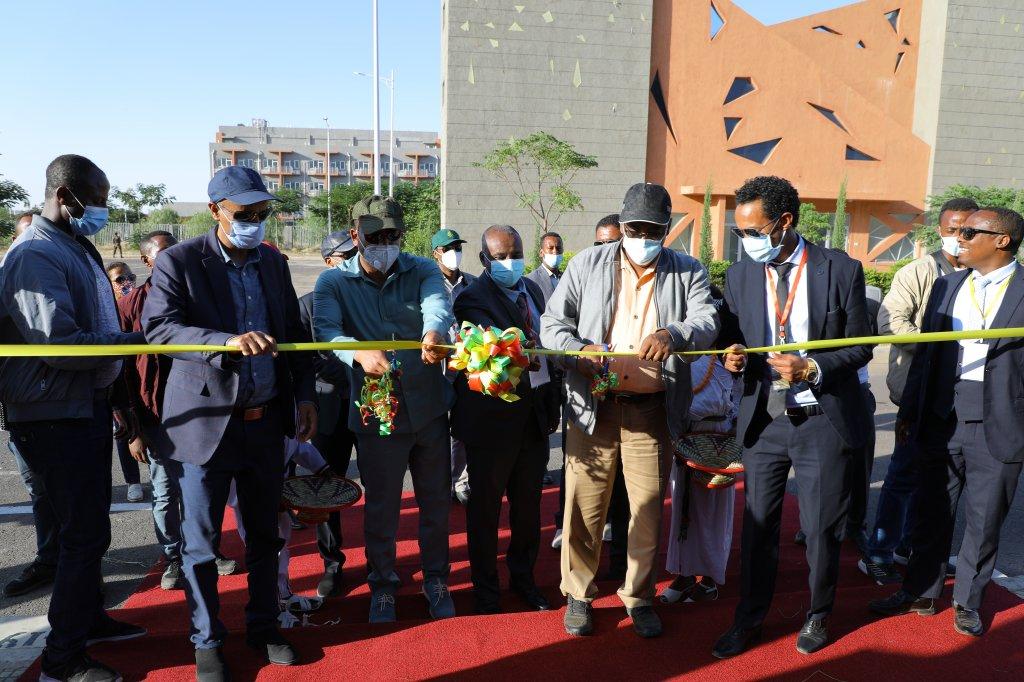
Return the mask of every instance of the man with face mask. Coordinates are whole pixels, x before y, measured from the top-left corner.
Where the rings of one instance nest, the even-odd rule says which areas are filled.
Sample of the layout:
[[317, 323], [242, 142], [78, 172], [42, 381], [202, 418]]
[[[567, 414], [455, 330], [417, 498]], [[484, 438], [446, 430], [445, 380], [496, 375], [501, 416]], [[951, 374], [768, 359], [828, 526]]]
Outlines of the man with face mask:
[[229, 674], [221, 651], [227, 630], [218, 618], [217, 557], [225, 505], [234, 481], [244, 530], [250, 598], [246, 610], [246, 643], [275, 665], [293, 665], [298, 656], [278, 630], [277, 557], [282, 543], [277, 532], [282, 483], [282, 444], [286, 436], [305, 442], [316, 432], [315, 375], [309, 353], [277, 353], [277, 342], [307, 342], [311, 335], [302, 323], [286, 260], [278, 251], [261, 243], [273, 201], [257, 172], [235, 165], [219, 170], [208, 183], [209, 209], [217, 225], [206, 235], [184, 241], [157, 257], [142, 322], [149, 343], [227, 346], [233, 350], [175, 353], [167, 377], [153, 453], [162, 458], [182, 497], [183, 570], [192, 617], [192, 641], [196, 648], [196, 671], [198, 680], [224, 680]]
[[[83, 679], [100, 681], [120, 679], [116, 672], [86, 656], [85, 647], [91, 643], [143, 636], [143, 629], [111, 619], [103, 609], [101, 560], [110, 543], [112, 417], [117, 425], [126, 424], [127, 393], [121, 373], [122, 359], [91, 356], [4, 358], [0, 364], [0, 397], [12, 440], [35, 478], [42, 482], [59, 529], [56, 568], [48, 615], [51, 628], [41, 660], [42, 676], [58, 680]], [[145, 342], [141, 333], [121, 333], [111, 288], [99, 253], [88, 239], [105, 227], [108, 215], [106, 204], [110, 188], [106, 175], [89, 159], [75, 155], [58, 156], [46, 169], [45, 206], [0, 262], [0, 344], [92, 344], [109, 345]]]
[[[938, 230], [942, 245], [940, 250], [917, 259], [898, 270], [879, 310], [878, 323], [880, 333], [898, 335], [919, 333], [924, 319], [926, 305], [935, 281], [960, 269], [958, 235], [960, 228], [978, 208], [978, 204], [970, 198], [957, 198], [948, 201], [940, 208]], [[874, 529], [869, 533], [865, 559], [859, 564], [860, 569], [879, 585], [899, 582], [902, 578], [893, 565], [898, 561], [906, 563], [912, 549], [909, 545], [918, 475], [915, 463], [915, 441], [895, 445], [878, 499]], [[901, 403], [908, 372], [918, 347], [912, 344], [895, 344], [890, 347], [887, 381], [891, 401], [898, 407]]]
[[[454, 230], [443, 228], [433, 235], [431, 242], [432, 254], [444, 278], [444, 282], [453, 306], [458, 295], [475, 281], [476, 277], [467, 273], [463, 273], [460, 268], [463, 254], [462, 246], [465, 242]], [[470, 493], [469, 477], [466, 462], [466, 449], [463, 443], [454, 437], [451, 444], [452, 496], [463, 505], [467, 504]], [[457, 319], [449, 334], [449, 340], [453, 343], [461, 320]]]
[[544, 295], [545, 302], [550, 298], [562, 275], [562, 265], [564, 258], [564, 247], [562, 237], [556, 232], [547, 232], [541, 236], [540, 265], [531, 272], [527, 277], [539, 286]]
[[[561, 590], [569, 602], [563, 621], [569, 635], [589, 635], [593, 628], [590, 603], [598, 592], [594, 582], [600, 558], [603, 533], [617, 469], [621, 461], [630, 510], [626, 574], [618, 593], [638, 635], [652, 638], [662, 633], [661, 621], [653, 609], [664, 492], [672, 460], [672, 439], [684, 434], [691, 395], [689, 366], [676, 351], [707, 349], [715, 341], [719, 325], [705, 269], [693, 258], [663, 247], [671, 217], [671, 199], [663, 186], [640, 182], [627, 191], [621, 212], [623, 240], [582, 250], [570, 262], [542, 317], [542, 346], [563, 351], [618, 351], [632, 354], [604, 364], [599, 356], [567, 357], [566, 368], [569, 422], [566, 459], [566, 494], [561, 555]], [[618, 375], [619, 385], [601, 401], [591, 393], [592, 379], [607, 368]]]
[[349, 411], [349, 427], [356, 433], [358, 466], [365, 493], [364, 525], [371, 595], [370, 623], [394, 622], [396, 618], [395, 593], [400, 582], [396, 569], [396, 538], [405, 472], [410, 470], [419, 510], [419, 546], [424, 578], [423, 590], [432, 618], [452, 617], [456, 611], [448, 590], [448, 519], [451, 486], [448, 414], [454, 399], [452, 387], [437, 364], [443, 362], [448, 352], [441, 347], [454, 320], [441, 273], [433, 261], [400, 252], [405, 226], [400, 205], [392, 199], [374, 195], [359, 202], [352, 208], [352, 237], [358, 248], [358, 256], [319, 275], [314, 291], [314, 322], [317, 340], [328, 342], [421, 340], [422, 349], [386, 353], [380, 350], [336, 351], [335, 355], [352, 368], [351, 401], [358, 401], [365, 377], [380, 377], [399, 362], [401, 375], [393, 375], [397, 412], [391, 434], [380, 436], [376, 418], [364, 425], [357, 410]]
[[746, 356], [745, 347], [867, 336], [870, 332], [866, 311], [864, 275], [860, 264], [838, 250], [822, 249], [804, 240], [796, 231], [800, 204], [798, 192], [786, 179], [760, 176], [747, 181], [736, 193], [736, 231], [749, 258], [731, 266], [726, 275], [725, 304], [721, 311], [723, 328], [739, 330], [719, 345], [730, 345], [722, 362], [729, 371], [743, 374], [744, 384], [737, 425], [737, 438], [744, 447], [746, 493], [741, 558], [741, 594], [733, 626], [717, 641], [712, 654], [722, 659], [742, 653], [758, 638], [773, 597], [779, 550], [779, 530], [788, 474], [792, 467], [799, 487], [801, 529], [805, 531], [812, 603], [795, 648], [804, 655], [814, 652], [828, 644], [827, 617], [832, 609], [850, 494], [849, 471], [854, 453], [862, 453], [866, 434], [874, 428], [857, 373], [871, 359], [871, 347], [857, 346], [807, 352]]

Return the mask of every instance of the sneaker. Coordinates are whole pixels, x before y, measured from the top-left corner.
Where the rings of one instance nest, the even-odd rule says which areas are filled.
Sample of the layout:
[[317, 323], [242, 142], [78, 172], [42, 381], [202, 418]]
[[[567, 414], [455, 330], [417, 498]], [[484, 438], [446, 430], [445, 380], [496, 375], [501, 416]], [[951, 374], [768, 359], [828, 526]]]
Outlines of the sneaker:
[[895, 569], [893, 564], [877, 563], [868, 559], [863, 558], [858, 561], [858, 566], [859, 570], [874, 581], [878, 586], [883, 586], [902, 582], [902, 577]]
[[340, 566], [334, 565], [334, 566], [326, 568], [317, 588], [317, 596], [324, 599], [340, 594], [344, 585], [343, 575]]
[[563, 620], [565, 629], [568, 634], [575, 636], [586, 636], [591, 634], [593, 630], [592, 608], [589, 602], [578, 600], [571, 596], [567, 596], [567, 605]]
[[298, 655], [288, 640], [275, 628], [261, 632], [251, 633], [246, 634], [246, 642], [249, 647], [264, 654], [268, 662], [275, 665], [288, 666], [295, 665], [298, 661]]
[[456, 500], [459, 504], [463, 506], [467, 506], [470, 498], [470, 490], [468, 487], [464, 489], [459, 489], [455, 491], [454, 496]]
[[970, 636], [977, 637], [981, 636], [983, 632], [983, 625], [978, 611], [964, 607], [954, 602], [954, 628], [958, 633]]
[[446, 582], [440, 578], [433, 578], [425, 581], [423, 585], [422, 591], [428, 602], [430, 614], [433, 619], [439, 619], [455, 617], [455, 608]]
[[236, 561], [223, 557], [218, 557], [215, 559], [218, 575], [223, 576], [227, 576], [236, 573], [238, 569], [238, 565]]
[[55, 575], [55, 568], [32, 561], [22, 572], [18, 577], [10, 581], [4, 588], [3, 593], [5, 597], [14, 597], [23, 595], [42, 587], [53, 583]]
[[379, 590], [372, 593], [369, 616], [369, 623], [391, 623], [396, 621], [396, 609], [395, 600], [393, 594], [387, 591]]
[[83, 653], [78, 657], [62, 665], [49, 667], [44, 662], [39, 678], [40, 682], [121, 682], [122, 678], [115, 670], [92, 659]]
[[287, 598], [279, 600], [279, 604], [282, 611], [287, 611], [293, 614], [306, 614], [314, 612], [320, 609], [324, 605], [324, 600], [319, 597], [307, 597], [294, 594], [290, 594]]
[[603, 542], [611, 542], [612, 538], [612, 527], [611, 523], [606, 523], [604, 527], [603, 534]]
[[181, 589], [183, 579], [182, 566], [180, 561], [168, 561], [164, 571], [161, 577], [160, 584], [161, 589], [166, 590]]
[[654, 611], [653, 607], [648, 605], [625, 609], [627, 614], [631, 618], [634, 631], [642, 638], [652, 638], [660, 636], [663, 630], [662, 624], [660, 619]]
[[140, 483], [136, 483], [128, 485], [127, 496], [127, 501], [133, 503], [142, 502], [145, 496], [143, 488]]
[[936, 614], [935, 600], [930, 598], [917, 598], [901, 589], [886, 599], [869, 601], [869, 610], [876, 614], [884, 616], [894, 616], [907, 614], [912, 612], [922, 616], [930, 616]]
[[696, 580], [694, 576], [677, 576], [669, 586], [664, 589], [659, 597], [660, 602], [668, 604], [675, 603], [682, 601], [686, 602], [693, 601], [690, 597], [693, 590], [696, 584]]
[[716, 601], [719, 595], [719, 591], [717, 583], [708, 577], [703, 577], [695, 586], [690, 599], [687, 601], [698, 602]]
[[562, 546], [563, 531], [561, 528], [557, 528], [554, 535], [551, 545], [552, 549], [560, 550]]
[[87, 637], [86, 646], [91, 646], [98, 643], [105, 642], [123, 641], [141, 637], [147, 634], [146, 629], [132, 624], [116, 620], [104, 613], [99, 620], [90, 630]]
[[230, 678], [230, 674], [225, 662], [221, 647], [209, 649], [195, 649], [196, 677], [197, 682], [227, 682]]

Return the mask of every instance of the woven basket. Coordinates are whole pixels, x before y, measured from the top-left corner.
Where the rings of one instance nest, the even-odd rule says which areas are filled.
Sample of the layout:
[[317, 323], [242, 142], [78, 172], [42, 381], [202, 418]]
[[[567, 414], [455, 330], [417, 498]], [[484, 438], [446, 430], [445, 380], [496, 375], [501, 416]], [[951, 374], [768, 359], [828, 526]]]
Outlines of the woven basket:
[[733, 475], [743, 472], [742, 455], [742, 447], [738, 444], [734, 434], [718, 433], [690, 433], [683, 436], [674, 443], [676, 451], [689, 467], [706, 473]]
[[346, 478], [332, 474], [327, 476], [321, 475], [311, 475], [290, 477], [285, 479], [282, 491], [282, 507], [294, 511], [297, 518], [304, 523], [319, 523], [327, 521], [329, 514], [353, 505], [362, 497], [362, 491], [358, 484]]
[[693, 469], [690, 473], [693, 481], [700, 485], [709, 489], [717, 489], [726, 488], [734, 485], [736, 481], [735, 475], [709, 473], [698, 469]]

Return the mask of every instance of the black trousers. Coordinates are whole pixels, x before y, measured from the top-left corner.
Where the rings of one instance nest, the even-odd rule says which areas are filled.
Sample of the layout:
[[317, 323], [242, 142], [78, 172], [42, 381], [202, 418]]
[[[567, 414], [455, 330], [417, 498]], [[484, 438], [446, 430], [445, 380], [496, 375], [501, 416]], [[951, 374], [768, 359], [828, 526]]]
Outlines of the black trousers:
[[741, 562], [741, 598], [736, 611], [736, 625], [747, 628], [759, 626], [765, 619], [773, 597], [777, 572], [782, 509], [790, 468], [794, 469], [798, 488], [801, 527], [807, 536], [806, 555], [810, 570], [809, 578], [811, 601], [808, 618], [822, 619], [832, 611], [839, 565], [840, 546], [844, 537], [849, 498], [850, 453], [825, 415], [795, 418], [780, 416], [767, 426], [754, 446], [744, 451], [745, 506], [742, 537]]
[[[333, 472], [346, 477], [355, 443], [355, 436], [347, 427], [347, 418], [339, 420], [331, 434], [317, 433], [313, 439], [313, 444], [321, 454]], [[346, 558], [342, 548], [343, 541], [340, 517], [340, 512], [331, 512], [327, 521], [317, 525], [317, 547], [326, 569], [339, 569], [344, 565]]]
[[[851, 451], [852, 462], [851, 469], [851, 486], [850, 505], [847, 521], [848, 537], [852, 533], [858, 533], [864, 530], [875, 451], [876, 437], [875, 431], [872, 427], [867, 433], [867, 438], [864, 447]], [[868, 384], [862, 384], [861, 389], [870, 414], [874, 415], [876, 407], [875, 399]]]
[[953, 597], [957, 604], [974, 610], [981, 607], [984, 591], [991, 579], [997, 555], [1000, 531], [1014, 497], [1022, 464], [1000, 462], [992, 456], [984, 433], [983, 422], [957, 422], [955, 417], [944, 420], [931, 415], [922, 422], [920, 456], [921, 482], [912, 537], [913, 550], [903, 588], [912, 595], [930, 598], [940, 598], [945, 580], [945, 570], [954, 531], [957, 505], [963, 492], [965, 496], [965, 532], [958, 558]]
[[521, 439], [510, 442], [493, 443], [483, 446], [466, 444], [470, 487], [472, 491], [466, 508], [469, 556], [473, 584], [477, 602], [496, 603], [500, 591], [497, 567], [499, 519], [503, 495], [508, 499], [511, 536], [505, 556], [512, 587], [530, 587], [534, 585], [533, 571], [540, 543], [540, 508], [542, 481], [548, 458], [547, 439], [532, 419]]

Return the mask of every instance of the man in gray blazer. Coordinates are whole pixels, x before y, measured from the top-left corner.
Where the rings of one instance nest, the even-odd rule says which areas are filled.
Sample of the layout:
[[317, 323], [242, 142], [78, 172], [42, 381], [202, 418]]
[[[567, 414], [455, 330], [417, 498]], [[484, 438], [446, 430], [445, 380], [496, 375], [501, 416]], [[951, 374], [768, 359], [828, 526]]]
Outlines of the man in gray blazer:
[[562, 266], [564, 259], [564, 246], [562, 238], [557, 232], [547, 232], [541, 236], [540, 263], [526, 278], [532, 281], [539, 286], [543, 294], [545, 304], [551, 297], [563, 273]]

